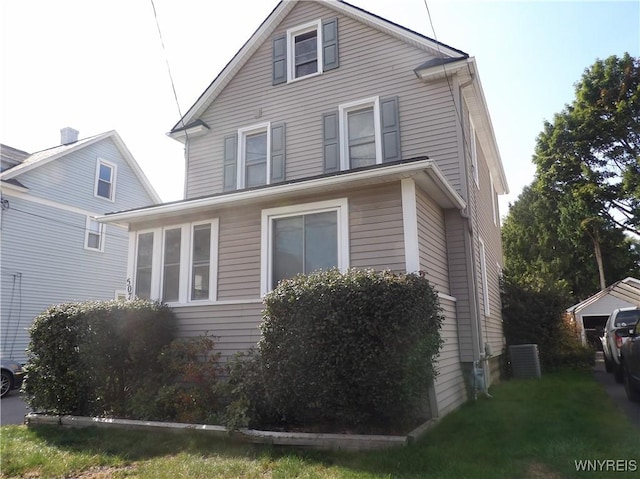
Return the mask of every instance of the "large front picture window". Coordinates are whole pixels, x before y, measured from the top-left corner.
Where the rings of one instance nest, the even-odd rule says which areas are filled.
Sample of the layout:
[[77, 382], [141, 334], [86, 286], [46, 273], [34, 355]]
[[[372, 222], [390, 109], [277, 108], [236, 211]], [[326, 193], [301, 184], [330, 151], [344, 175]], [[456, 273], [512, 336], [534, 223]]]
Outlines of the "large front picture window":
[[348, 213], [348, 204], [346, 198], [313, 203], [262, 210], [262, 270], [261, 291], [264, 295], [281, 281], [301, 273], [306, 274], [319, 270], [324, 270], [336, 267], [344, 271], [349, 266]]
[[289, 217], [273, 220], [272, 230], [273, 234], [273, 267], [272, 284], [276, 285], [280, 280], [290, 278], [300, 273], [309, 273], [321, 269], [327, 269], [338, 266], [337, 235], [337, 211], [328, 212]]

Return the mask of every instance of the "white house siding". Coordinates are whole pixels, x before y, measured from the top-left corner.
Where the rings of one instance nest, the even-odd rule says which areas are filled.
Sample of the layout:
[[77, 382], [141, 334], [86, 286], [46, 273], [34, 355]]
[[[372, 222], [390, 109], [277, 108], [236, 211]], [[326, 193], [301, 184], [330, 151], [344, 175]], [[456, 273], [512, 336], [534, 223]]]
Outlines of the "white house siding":
[[467, 395], [463, 371], [460, 361], [460, 347], [458, 339], [458, 330], [456, 318], [456, 303], [448, 299], [441, 299], [440, 303], [443, 308], [445, 320], [442, 326], [441, 333], [444, 343], [438, 358], [438, 369], [439, 373], [435, 381], [434, 386], [438, 407], [438, 415], [443, 416], [463, 404], [467, 399]]
[[117, 290], [125, 290], [126, 269], [127, 233], [125, 229], [107, 225], [104, 252], [84, 250], [86, 216], [14, 197], [8, 189], [2, 194], [9, 202], [9, 209], [2, 212], [1, 245], [2, 302], [1, 315], [2, 353], [21, 361], [26, 359], [25, 350], [29, 340], [27, 331], [35, 316], [52, 304], [91, 299], [113, 299]]
[[200, 118], [211, 128], [205, 136], [190, 139], [188, 169], [187, 198], [222, 192], [223, 138], [237, 133], [237, 129], [269, 121], [286, 123], [286, 180], [293, 180], [323, 173], [322, 114], [337, 110], [340, 104], [374, 96], [382, 98], [398, 96], [400, 123], [402, 158], [428, 156], [434, 160], [454, 187], [459, 188], [459, 161], [454, 102], [446, 79], [427, 84], [418, 80], [413, 70], [434, 56], [428, 53], [336, 12], [319, 2], [299, 2], [276, 29], [274, 36], [310, 20], [338, 18], [339, 33], [340, 67], [320, 75], [287, 84], [272, 86], [272, 39], [261, 45], [245, 65], [224, 89]]
[[450, 294], [449, 281], [449, 268], [447, 256], [447, 242], [445, 232], [444, 211], [424, 192], [420, 188], [416, 188], [416, 206], [418, 225], [418, 236], [420, 263], [420, 269], [426, 272], [426, 277], [439, 293]]

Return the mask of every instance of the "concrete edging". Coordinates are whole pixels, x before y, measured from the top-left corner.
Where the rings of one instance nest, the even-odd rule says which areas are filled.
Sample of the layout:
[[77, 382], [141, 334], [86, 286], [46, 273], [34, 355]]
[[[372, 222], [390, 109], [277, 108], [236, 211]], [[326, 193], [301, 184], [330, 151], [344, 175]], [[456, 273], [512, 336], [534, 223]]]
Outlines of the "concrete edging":
[[214, 437], [229, 438], [243, 442], [257, 444], [265, 444], [326, 450], [345, 450], [358, 451], [377, 450], [407, 445], [414, 442], [424, 435], [437, 422], [436, 418], [429, 420], [405, 436], [332, 434], [293, 432], [282, 432], [255, 430], [243, 428], [236, 431], [230, 431], [223, 426], [199, 424], [176, 423], [92, 417], [70, 416], [55, 416], [43, 414], [31, 413], [24, 416], [26, 426], [41, 425], [57, 425], [65, 427], [87, 427], [116, 428], [136, 430], [156, 431], [160, 430], [178, 432], [201, 431]]

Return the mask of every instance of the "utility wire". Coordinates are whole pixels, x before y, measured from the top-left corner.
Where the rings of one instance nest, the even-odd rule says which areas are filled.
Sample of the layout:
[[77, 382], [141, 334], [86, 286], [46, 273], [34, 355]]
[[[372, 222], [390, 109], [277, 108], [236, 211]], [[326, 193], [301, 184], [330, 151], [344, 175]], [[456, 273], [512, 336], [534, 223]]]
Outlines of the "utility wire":
[[[166, 66], [172, 89], [174, 98], [180, 118], [180, 121], [183, 128], [185, 127], [183, 114], [181, 110], [173, 77], [171, 70], [169, 61], [161, 29], [159, 22], [155, 5], [154, 0], [150, 0], [158, 33], [165, 59]], [[188, 135], [186, 129], [184, 131], [186, 140], [188, 143]]]

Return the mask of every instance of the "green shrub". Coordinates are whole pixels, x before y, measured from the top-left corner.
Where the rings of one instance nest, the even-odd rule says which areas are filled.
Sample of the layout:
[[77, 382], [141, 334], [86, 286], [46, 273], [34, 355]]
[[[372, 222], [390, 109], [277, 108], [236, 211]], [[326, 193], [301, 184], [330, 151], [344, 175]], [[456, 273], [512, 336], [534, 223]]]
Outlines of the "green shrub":
[[[246, 366], [254, 379], [265, 392], [249, 409], [249, 413], [290, 425], [334, 424], [344, 426], [373, 425], [397, 425], [413, 418], [426, 395], [428, 386], [436, 374], [434, 360], [442, 343], [439, 332], [442, 318], [436, 292], [425, 278], [415, 275], [402, 275], [385, 272], [350, 270], [343, 274], [336, 270], [297, 276], [282, 282], [266, 296], [257, 361]], [[252, 402], [246, 393], [242, 399]]]
[[36, 317], [30, 331], [31, 338], [28, 350], [28, 379], [25, 384], [26, 400], [33, 409], [59, 414], [92, 415], [110, 415], [127, 416], [128, 399], [146, 385], [150, 379], [160, 377], [162, 372], [157, 359], [160, 351], [174, 339], [176, 321], [173, 312], [167, 307], [147, 300], [70, 303], [52, 306]]
[[518, 284], [505, 275], [502, 284], [503, 322], [505, 337], [508, 345], [529, 344], [538, 344], [541, 364], [543, 371], [550, 372], [565, 368], [576, 369], [582, 369], [592, 366], [595, 361], [595, 353], [592, 348], [583, 346], [573, 331], [564, 320], [565, 309], [572, 304], [572, 299], [561, 292], [553, 290], [541, 291], [533, 291]]
[[215, 339], [207, 334], [201, 336], [176, 339], [162, 349], [158, 358], [161, 372], [160, 377], [148, 379], [145, 387], [139, 389], [130, 402], [130, 414], [137, 419], [173, 421], [192, 423], [213, 423], [219, 421], [221, 406], [219, 398], [220, 376], [222, 369], [220, 365], [220, 353], [215, 351]]

